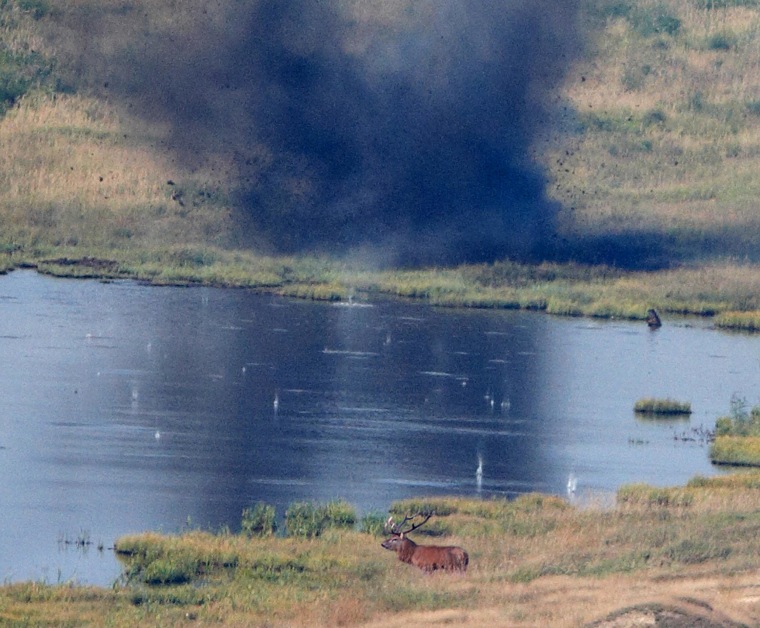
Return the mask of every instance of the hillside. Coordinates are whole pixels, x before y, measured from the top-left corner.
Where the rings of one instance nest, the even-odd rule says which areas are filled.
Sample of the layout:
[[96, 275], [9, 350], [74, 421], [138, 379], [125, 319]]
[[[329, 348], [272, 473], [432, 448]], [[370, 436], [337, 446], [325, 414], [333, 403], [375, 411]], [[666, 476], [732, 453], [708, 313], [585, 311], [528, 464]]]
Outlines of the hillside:
[[[633, 264], [639, 254], [658, 262], [729, 255], [752, 256], [757, 248], [757, 183], [754, 176], [760, 153], [760, 8], [751, 0], [584, 0], [579, 13], [585, 51], [565, 71], [565, 79], [552, 95], [554, 120], [543, 127], [532, 147], [532, 157], [549, 173], [549, 193], [562, 203], [558, 218], [562, 251], [589, 260]], [[5, 113], [0, 128], [4, 148], [0, 171], [5, 192], [1, 201], [4, 246], [28, 246], [34, 243], [115, 247], [150, 246], [161, 243], [235, 245], [236, 225], [233, 166], [207, 159], [203, 164], [180, 163], [169, 144], [171, 132], [161, 122], [131, 117], [103, 90], [96, 90], [67, 64], [66, 52], [77, 45], [70, 30], [50, 37], [52, 28], [87, 13], [90, 21], [105, 20], [108, 3], [102, 3], [103, 17], [84, 1], [63, 9], [41, 0], [14, 0], [3, 3], [2, 109]], [[166, 20], [164, 5], [157, 3], [152, 18]], [[213, 154], [218, 161], [231, 157]]]
[[697, 260], [726, 256], [755, 259], [758, 251], [758, 179], [756, 175], [760, 156], [760, 5], [753, 0], [671, 0], [595, 1], [584, 3], [584, 21], [588, 35], [588, 50], [567, 75], [562, 96], [568, 103], [565, 140], [541, 152], [538, 157], [551, 170], [556, 197], [563, 202], [562, 231], [571, 242], [580, 243], [589, 238], [605, 242], [624, 259], [637, 251], [666, 261]]
[[[304, 162], [290, 161], [287, 170], [271, 170], [272, 146], [236, 139], [239, 121], [217, 123], [239, 96], [181, 102], [167, 78], [174, 65], [127, 81], [129, 63], [107, 72], [90, 58], [110, 61], [137, 58], [140, 68], [208, 28], [212, 44], [222, 37], [231, 20], [212, 13], [199, 20], [206, 4], [191, 2], [178, 20], [170, 2], [136, 3], [122, 33], [120, 3], [80, 0], [62, 7], [43, 0], [7, 0], [0, 7], [4, 35], [0, 57], [0, 140], [4, 148], [0, 157], [0, 249], [10, 253], [6, 266], [55, 258], [101, 257], [114, 261], [115, 274], [172, 283], [186, 281], [258, 286], [304, 296], [342, 298], [359, 290], [379, 290], [459, 305], [530, 307], [564, 313], [643, 317], [649, 304], [670, 311], [709, 313], [735, 309], [755, 310], [760, 275], [753, 265], [758, 249], [757, 167], [760, 163], [760, 4], [754, 0], [582, 0], [578, 5], [577, 26], [558, 36], [558, 20], [539, 22], [550, 42], [564, 41], [565, 50], [544, 49], [536, 64], [550, 53], [564, 60], [536, 85], [535, 120], [518, 110], [524, 134], [516, 139], [525, 156], [512, 156], [531, 193], [537, 193], [536, 182], [545, 178], [546, 197], [534, 196], [523, 234], [534, 233], [537, 245], [526, 249], [519, 239], [486, 236], [485, 250], [513, 251], [532, 266], [465, 267], [444, 272], [367, 275], [364, 271], [383, 259], [354, 250], [348, 264], [340, 259], [349, 235], [333, 228], [336, 217], [324, 219], [311, 249], [300, 234], [310, 232], [307, 201], [330, 193]], [[358, 29], [344, 40], [368, 55], [355, 38], [366, 33], [369, 41], [384, 29], [419, 34], [410, 24], [426, 23], [435, 4], [400, 1], [377, 6], [344, 0]], [[114, 86], [119, 82], [139, 87], [146, 76], [168, 81], [166, 94], [150, 105], [145, 97], [130, 100]], [[200, 106], [216, 121], [208, 131], [194, 124], [186, 134], [166, 112], [173, 102], [186, 118]], [[469, 246], [479, 241], [479, 233], [500, 232], [487, 213], [469, 222], [483, 224], [462, 239]], [[467, 231], [467, 221], [437, 232], [441, 225], [422, 217], [419, 228], [444, 235]], [[616, 272], [553, 267], [570, 261], [617, 267]], [[144, 34], [144, 45], [169, 37], [151, 56], [129, 47]], [[370, 234], [394, 218], [375, 213], [367, 222]], [[285, 258], [260, 227], [265, 222], [271, 234], [282, 234]], [[420, 250], [438, 251], [435, 238], [419, 242]], [[630, 269], [662, 269], [660, 273], [626, 274]], [[325, 245], [324, 234], [335, 233], [335, 246]], [[46, 271], [71, 273], [71, 269], [46, 265]], [[329, 254], [314, 263], [309, 253]], [[445, 188], [455, 198], [465, 189]], [[416, 223], [411, 213], [401, 222]]]

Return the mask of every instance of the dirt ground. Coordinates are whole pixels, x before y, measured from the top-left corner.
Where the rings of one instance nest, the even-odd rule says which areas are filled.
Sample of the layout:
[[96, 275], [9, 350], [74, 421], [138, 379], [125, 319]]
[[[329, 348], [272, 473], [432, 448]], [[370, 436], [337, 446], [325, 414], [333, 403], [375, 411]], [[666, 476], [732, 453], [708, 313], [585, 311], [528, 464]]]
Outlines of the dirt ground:
[[500, 626], [548, 626], [561, 628], [583, 626], [598, 628], [626, 628], [636, 626], [653, 626], [673, 628], [708, 628], [748, 626], [760, 626], [760, 573], [721, 577], [694, 574], [675, 577], [671, 575], [647, 576], [637, 575], [600, 578], [552, 577], [539, 579], [527, 584], [498, 584], [479, 592], [489, 602], [479, 608], [396, 614], [368, 625], [374, 627], [392, 628], [413, 625], [442, 625], [493, 628]]

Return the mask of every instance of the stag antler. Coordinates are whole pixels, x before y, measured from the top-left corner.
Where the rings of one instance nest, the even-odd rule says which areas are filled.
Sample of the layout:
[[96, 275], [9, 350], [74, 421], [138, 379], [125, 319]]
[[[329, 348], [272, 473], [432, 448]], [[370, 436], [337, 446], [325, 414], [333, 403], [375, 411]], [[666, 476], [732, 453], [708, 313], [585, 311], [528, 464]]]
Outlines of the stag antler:
[[[432, 517], [433, 513], [431, 512], [419, 512], [412, 515], [406, 515], [403, 521], [397, 524], [393, 522], [393, 517], [391, 516], [386, 523], [385, 527], [388, 532], [395, 534], [404, 535], [422, 526]], [[412, 526], [406, 530], [402, 530], [402, 527], [408, 522], [412, 522], [418, 517], [425, 517], [422, 521], [416, 524], [412, 523]]]

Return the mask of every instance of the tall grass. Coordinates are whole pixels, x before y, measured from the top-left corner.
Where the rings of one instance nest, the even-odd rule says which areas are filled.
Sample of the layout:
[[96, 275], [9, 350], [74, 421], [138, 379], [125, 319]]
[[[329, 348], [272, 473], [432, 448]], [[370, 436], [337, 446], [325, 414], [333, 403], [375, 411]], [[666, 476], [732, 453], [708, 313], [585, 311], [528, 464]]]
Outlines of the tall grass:
[[57, 87], [54, 74], [54, 62], [42, 43], [34, 23], [45, 15], [49, 8], [44, 0], [6, 0], [0, 6], [0, 26], [4, 35], [0, 40], [0, 117], [16, 104], [24, 95], [33, 90], [53, 90]]
[[716, 437], [710, 448], [710, 458], [716, 464], [740, 466], [752, 466], [756, 467], [760, 466], [760, 436], [740, 436], [722, 435]]
[[274, 535], [277, 529], [276, 512], [274, 507], [259, 501], [254, 507], [244, 509], [242, 513], [241, 528], [241, 532], [249, 536], [260, 536], [264, 537]]

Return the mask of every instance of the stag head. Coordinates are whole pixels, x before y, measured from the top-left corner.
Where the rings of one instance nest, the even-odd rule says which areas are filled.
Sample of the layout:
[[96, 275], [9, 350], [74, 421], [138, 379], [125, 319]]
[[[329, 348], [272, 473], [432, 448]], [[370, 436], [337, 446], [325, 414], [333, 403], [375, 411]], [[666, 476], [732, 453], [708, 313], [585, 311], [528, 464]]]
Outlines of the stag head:
[[[401, 523], [395, 523], [392, 516], [390, 516], [385, 525], [385, 531], [390, 534], [402, 538], [409, 533], [425, 524], [431, 517], [433, 513], [419, 512], [412, 515], [406, 515]], [[422, 520], [417, 523], [413, 521], [421, 516]], [[403, 529], [408, 522], [412, 525], [407, 529]]]

